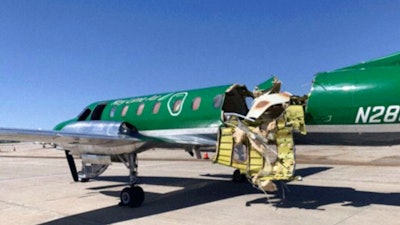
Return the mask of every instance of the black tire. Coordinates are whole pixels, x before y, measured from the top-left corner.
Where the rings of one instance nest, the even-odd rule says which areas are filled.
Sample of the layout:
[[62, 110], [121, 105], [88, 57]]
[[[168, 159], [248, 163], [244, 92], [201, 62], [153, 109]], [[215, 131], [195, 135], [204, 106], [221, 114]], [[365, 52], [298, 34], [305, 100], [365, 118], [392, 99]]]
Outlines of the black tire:
[[120, 196], [120, 205], [124, 206], [128, 206], [132, 204], [133, 198], [133, 197], [132, 193], [131, 188], [125, 188], [121, 191]]
[[120, 194], [120, 205], [125, 206], [133, 207], [137, 207], [141, 206], [144, 201], [144, 192], [142, 188], [138, 186], [134, 186], [132, 187], [123, 189]]
[[246, 181], [247, 179], [246, 180], [246, 175], [242, 173], [241, 172], [239, 169], [236, 169], [233, 174], [232, 178], [233, 182], [237, 182], [242, 183]]
[[90, 182], [88, 181], [91, 179], [88, 178], [82, 178], [78, 180], [82, 183]]
[[138, 186], [135, 186], [131, 188], [131, 192], [133, 196], [133, 200], [130, 206], [131, 207], [137, 207], [141, 206], [144, 201], [145, 197], [145, 196], [144, 192], [142, 188]]

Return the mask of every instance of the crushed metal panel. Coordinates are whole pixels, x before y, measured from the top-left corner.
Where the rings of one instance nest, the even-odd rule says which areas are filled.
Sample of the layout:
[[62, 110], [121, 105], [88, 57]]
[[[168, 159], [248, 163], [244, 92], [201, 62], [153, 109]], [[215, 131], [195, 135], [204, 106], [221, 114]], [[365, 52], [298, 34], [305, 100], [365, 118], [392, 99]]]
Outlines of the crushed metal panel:
[[271, 78], [264, 82], [256, 86], [256, 87], [253, 92], [255, 96], [256, 97], [262, 95], [260, 94], [269, 93], [277, 93], [280, 91], [281, 83], [279, 79], [275, 77], [271, 77]]
[[229, 114], [225, 122], [226, 126], [221, 128], [217, 146], [217, 152], [213, 162], [239, 169], [255, 186], [264, 191], [275, 191], [277, 186], [271, 181], [280, 180], [289, 181], [294, 179], [295, 161], [295, 151], [292, 131], [296, 130], [304, 134], [306, 133], [304, 118], [304, 105], [307, 98], [294, 97], [287, 93], [277, 93], [265, 92], [256, 98], [247, 116]]
[[254, 100], [253, 104], [246, 117], [250, 118], [257, 119], [260, 117], [272, 106], [280, 104], [281, 105], [286, 103], [289, 102], [290, 98], [290, 94], [286, 92], [280, 92], [282, 93], [270, 94], [267, 93], [260, 96]]
[[[248, 171], [252, 174], [256, 173], [263, 167], [264, 161], [261, 155], [253, 148], [249, 148], [249, 142], [239, 143], [234, 143], [237, 142], [235, 135], [239, 131], [232, 127], [225, 127], [227, 128], [222, 128], [217, 146], [217, 151], [215, 159], [214, 157], [214, 162], [223, 165], [233, 167], [239, 169], [243, 172]], [[238, 151], [238, 149], [244, 150], [246, 151]], [[238, 148], [238, 146], [242, 146]], [[245, 156], [242, 154], [246, 154]]]

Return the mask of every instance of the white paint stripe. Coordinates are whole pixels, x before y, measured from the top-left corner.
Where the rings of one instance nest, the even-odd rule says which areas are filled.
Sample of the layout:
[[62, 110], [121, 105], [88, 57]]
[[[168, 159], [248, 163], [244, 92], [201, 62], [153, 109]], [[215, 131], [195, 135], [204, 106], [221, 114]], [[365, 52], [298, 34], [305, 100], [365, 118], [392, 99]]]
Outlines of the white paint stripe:
[[[358, 125], [352, 124], [354, 125], [306, 125], [307, 132], [312, 133], [381, 133], [385, 132], [390, 133], [400, 132], [400, 124], [368, 124]], [[153, 130], [143, 131], [139, 131], [141, 134], [151, 136], [159, 136], [184, 135], [207, 134], [217, 134], [219, 127], [212, 127], [210, 128], [195, 128], [173, 129]]]
[[166, 142], [182, 144], [206, 145], [215, 145], [216, 138], [218, 131], [219, 127], [212, 127], [210, 128], [203, 128], [181, 129], [170, 129], [160, 130], [144, 131], [139, 133], [148, 136], [162, 138], [169, 141]]
[[153, 130], [143, 131], [139, 131], [139, 133], [140, 133], [147, 136], [164, 136], [169, 135], [167, 136], [176, 135], [185, 135], [204, 134], [216, 134], [218, 131], [219, 127], [213, 127], [209, 128], [193, 128], [173, 129]]
[[390, 133], [400, 132], [400, 124], [365, 124], [359, 125], [352, 124], [354, 125], [306, 125], [306, 128], [307, 132], [312, 133], [381, 133], [385, 132]]

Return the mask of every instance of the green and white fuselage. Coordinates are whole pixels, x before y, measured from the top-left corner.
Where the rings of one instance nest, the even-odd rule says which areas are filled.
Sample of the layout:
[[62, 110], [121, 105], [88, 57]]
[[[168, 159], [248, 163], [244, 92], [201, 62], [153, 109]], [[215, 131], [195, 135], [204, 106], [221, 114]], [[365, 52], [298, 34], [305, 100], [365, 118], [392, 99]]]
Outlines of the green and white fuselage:
[[[93, 103], [86, 107], [80, 115], [75, 118], [59, 124], [54, 129], [58, 131], [77, 133], [89, 133], [120, 136], [124, 134], [118, 131], [120, 125], [130, 129], [129, 137], [133, 137], [142, 141], [137, 141], [135, 151], [142, 151], [152, 147], [167, 146], [187, 146], [191, 147], [204, 146], [215, 146], [216, 141], [219, 130], [223, 124], [224, 118], [224, 112], [236, 113], [245, 115], [248, 110], [246, 103], [246, 98], [250, 97], [250, 93], [244, 86], [236, 85], [225, 85], [200, 89], [174, 92], [144, 96], [102, 101]], [[87, 149], [80, 147], [76, 148], [72, 145], [67, 149], [74, 152], [87, 153], [93, 148], [93, 154], [109, 154], [110, 150], [91, 147]], [[120, 151], [115, 150], [114, 154], [121, 154], [133, 150], [123, 149]], [[269, 81], [271, 83], [273, 79]]]
[[301, 137], [299, 141], [305, 143], [338, 144], [369, 145], [391, 145], [400, 143], [400, 102], [398, 98], [400, 89], [400, 54], [396, 54], [390, 56], [325, 73], [319, 73], [315, 77], [305, 110], [308, 136]]

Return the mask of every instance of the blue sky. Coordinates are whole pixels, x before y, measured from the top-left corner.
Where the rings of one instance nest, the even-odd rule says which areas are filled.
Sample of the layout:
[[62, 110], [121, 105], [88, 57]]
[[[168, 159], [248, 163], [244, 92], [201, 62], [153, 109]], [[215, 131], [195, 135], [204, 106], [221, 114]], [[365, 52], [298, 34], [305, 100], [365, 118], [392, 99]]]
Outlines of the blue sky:
[[88, 104], [94, 101], [235, 83], [246, 84], [249, 89], [276, 74], [282, 81], [284, 90], [300, 95], [308, 93], [315, 73], [335, 69], [400, 51], [400, 1], [377, 0], [329, 1], [306, 0], [254, 1], [191, 0], [102, 1], [63, 1], [59, 0], [15, 1], [2, 0], [0, 10], [0, 70], [1, 86], [0, 127], [33, 128], [51, 129], [59, 122], [74, 117]]

